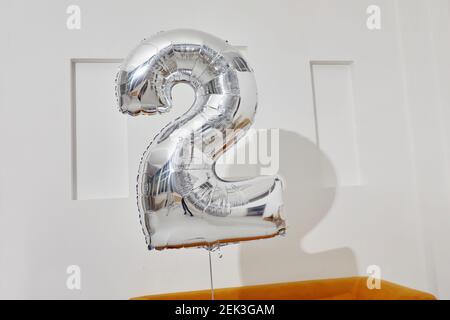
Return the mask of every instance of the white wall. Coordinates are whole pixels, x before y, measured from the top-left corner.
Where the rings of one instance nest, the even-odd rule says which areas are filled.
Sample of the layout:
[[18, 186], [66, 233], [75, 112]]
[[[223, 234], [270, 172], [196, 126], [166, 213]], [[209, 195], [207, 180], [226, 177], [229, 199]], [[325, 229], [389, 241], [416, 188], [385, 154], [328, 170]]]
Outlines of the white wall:
[[[433, 292], [444, 298], [450, 298], [449, 204], [448, 199], [450, 126], [450, 62], [450, 4], [448, 0], [352, 0], [280, 1], [269, 3], [258, 1], [120, 1], [6, 1], [0, 3], [0, 35], [2, 39], [0, 86], [0, 298], [125, 298], [146, 294], [200, 289], [209, 287], [207, 252], [201, 249], [147, 252], [139, 225], [134, 195], [135, 177], [140, 156], [153, 135], [183, 108], [161, 117], [126, 119], [129, 197], [82, 200], [73, 200], [73, 115], [71, 107], [71, 59], [116, 59], [124, 57], [139, 40], [160, 30], [188, 27], [204, 30], [248, 48], [248, 56], [256, 72], [259, 92], [258, 128], [280, 128], [280, 173], [287, 178], [286, 211], [289, 227], [287, 237], [228, 246], [222, 249], [223, 259], [214, 258], [215, 287], [237, 286], [246, 284], [363, 275], [369, 265], [380, 265], [384, 278], [409, 286]], [[325, 76], [331, 72], [326, 66], [350, 61], [349, 94], [351, 115], [338, 125], [324, 120], [333, 110], [327, 100], [314, 98], [334, 88], [329, 78], [314, 88], [310, 64], [325, 64]], [[382, 12], [382, 30], [371, 31], [366, 28], [366, 8], [372, 4], [380, 5]], [[66, 288], [66, 267], [75, 264], [82, 269], [82, 291], [71, 291]], [[66, 9], [69, 4], [79, 4], [82, 15], [82, 29], [70, 31], [66, 28]], [[333, 147], [333, 141], [347, 145], [351, 136], [351, 154]], [[353, 128], [350, 135], [332, 135], [347, 125]], [[328, 137], [330, 147], [316, 145], [318, 136]], [[346, 159], [357, 160], [358, 164], [346, 167]], [[347, 184], [342, 178], [348, 173], [351, 178]]]
[[440, 297], [450, 299], [450, 260], [448, 246], [449, 242], [450, 218], [449, 193], [449, 148], [450, 144], [449, 135], [450, 122], [449, 111], [450, 102], [449, 87], [450, 68], [448, 59], [450, 52], [450, 1], [437, 1], [430, 3], [426, 1], [417, 1], [412, 4], [408, 1], [399, 1], [399, 17], [401, 25], [403, 67], [405, 80], [405, 94], [411, 131], [411, 147], [413, 154], [413, 163], [415, 170], [415, 200], [421, 215], [420, 219], [424, 234], [424, 248], [426, 255], [428, 278], [429, 283]]

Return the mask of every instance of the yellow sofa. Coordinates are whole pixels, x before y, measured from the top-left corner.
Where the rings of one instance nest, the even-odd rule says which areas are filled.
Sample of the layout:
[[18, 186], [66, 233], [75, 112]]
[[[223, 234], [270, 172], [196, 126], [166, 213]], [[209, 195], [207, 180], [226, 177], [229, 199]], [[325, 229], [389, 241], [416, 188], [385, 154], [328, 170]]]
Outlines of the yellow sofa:
[[[215, 289], [214, 294], [216, 300], [436, 300], [436, 298], [431, 294], [404, 287], [387, 281], [381, 281], [381, 285], [380, 289], [368, 289], [366, 276], [349, 278], [305, 281], [274, 284]], [[198, 291], [182, 292], [147, 296], [132, 298], [135, 300], [211, 300], [211, 290], [202, 290]]]

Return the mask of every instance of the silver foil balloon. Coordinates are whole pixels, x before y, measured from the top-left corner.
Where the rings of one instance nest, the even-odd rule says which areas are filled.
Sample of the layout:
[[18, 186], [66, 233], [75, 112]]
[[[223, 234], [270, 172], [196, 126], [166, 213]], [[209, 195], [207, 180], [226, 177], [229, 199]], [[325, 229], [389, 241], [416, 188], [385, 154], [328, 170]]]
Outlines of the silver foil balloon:
[[137, 190], [137, 199], [141, 222], [149, 249], [158, 249], [200, 246], [208, 247], [241, 241], [272, 237], [284, 233], [285, 223], [281, 216], [282, 204], [282, 181], [277, 177], [262, 177], [241, 181], [227, 181], [217, 176], [214, 166], [217, 160], [244, 135], [253, 123], [257, 105], [257, 94], [254, 74], [247, 61], [237, 49], [221, 39], [200, 31], [180, 29], [160, 33], [142, 41], [131, 53], [120, 67], [116, 81], [116, 93], [120, 112], [131, 115], [151, 115], [169, 112], [172, 106], [171, 90], [178, 83], [188, 83], [195, 90], [195, 101], [187, 112], [167, 125], [156, 135], [143, 156], [139, 170]]

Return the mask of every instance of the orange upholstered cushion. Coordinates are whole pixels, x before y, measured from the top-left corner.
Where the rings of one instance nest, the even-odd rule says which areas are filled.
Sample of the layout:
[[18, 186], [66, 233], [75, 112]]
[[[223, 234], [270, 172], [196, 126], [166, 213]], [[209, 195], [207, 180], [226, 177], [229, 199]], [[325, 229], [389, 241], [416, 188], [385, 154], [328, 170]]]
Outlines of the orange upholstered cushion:
[[[363, 277], [350, 278], [306, 281], [241, 287], [217, 289], [214, 291], [215, 299], [220, 300], [435, 300], [436, 298], [430, 294], [405, 287], [386, 281], [381, 281], [381, 288], [371, 290], [366, 286], [367, 278]], [[202, 290], [200, 291], [182, 292], [140, 297], [133, 299], [142, 300], [207, 300], [211, 299], [211, 294], [210, 290]]]

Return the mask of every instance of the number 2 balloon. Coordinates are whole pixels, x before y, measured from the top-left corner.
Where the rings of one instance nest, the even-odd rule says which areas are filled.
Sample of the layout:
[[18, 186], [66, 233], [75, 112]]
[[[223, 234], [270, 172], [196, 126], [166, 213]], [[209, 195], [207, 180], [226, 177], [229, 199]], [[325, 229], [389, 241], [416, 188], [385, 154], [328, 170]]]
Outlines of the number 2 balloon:
[[277, 177], [258, 177], [250, 180], [230, 181], [219, 177], [214, 170], [217, 160], [243, 137], [253, 123], [257, 105], [257, 95], [254, 74], [247, 61], [237, 49], [225, 41], [200, 31], [180, 29], [159, 33], [148, 39], [144, 39], [128, 56], [119, 69], [116, 80], [116, 92], [119, 109], [123, 113], [131, 115], [153, 115], [169, 112], [172, 106], [171, 90], [177, 83], [186, 83], [194, 89], [195, 100], [189, 110], [181, 116], [168, 124], [156, 135], [142, 157], [138, 174], [137, 199], [141, 223], [149, 249], [160, 249], [190, 247], [212, 247], [240, 241], [268, 238], [284, 233], [285, 223], [281, 215], [282, 205], [282, 180]]

